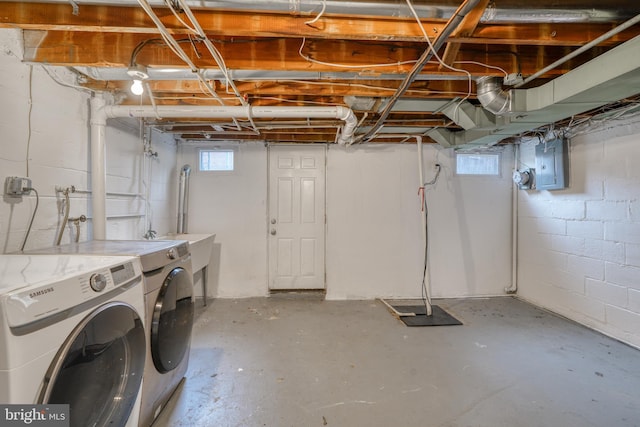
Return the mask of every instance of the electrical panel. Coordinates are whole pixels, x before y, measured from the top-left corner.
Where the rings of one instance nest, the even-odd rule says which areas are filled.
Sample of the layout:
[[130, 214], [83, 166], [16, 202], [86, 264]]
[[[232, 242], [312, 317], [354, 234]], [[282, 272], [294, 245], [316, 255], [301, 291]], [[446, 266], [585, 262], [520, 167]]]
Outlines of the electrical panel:
[[548, 141], [538, 144], [535, 148], [536, 168], [535, 166], [536, 176], [536, 188], [539, 190], [555, 190], [567, 188], [569, 183], [568, 144], [565, 139], [558, 138], [553, 140]]

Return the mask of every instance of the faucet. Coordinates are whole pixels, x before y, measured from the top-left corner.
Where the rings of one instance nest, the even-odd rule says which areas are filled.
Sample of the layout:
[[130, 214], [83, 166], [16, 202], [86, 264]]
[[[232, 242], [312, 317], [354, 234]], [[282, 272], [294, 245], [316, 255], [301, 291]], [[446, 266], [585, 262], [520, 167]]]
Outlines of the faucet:
[[149, 229], [144, 235], [143, 237], [148, 240], [151, 240], [156, 238], [157, 237], [157, 233], [155, 230]]

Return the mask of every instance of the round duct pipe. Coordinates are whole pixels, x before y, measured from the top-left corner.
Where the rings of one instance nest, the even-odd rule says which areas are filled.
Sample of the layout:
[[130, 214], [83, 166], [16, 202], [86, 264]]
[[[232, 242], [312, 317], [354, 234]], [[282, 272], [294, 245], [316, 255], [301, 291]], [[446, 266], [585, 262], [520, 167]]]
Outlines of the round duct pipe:
[[502, 79], [497, 77], [485, 76], [477, 79], [476, 83], [477, 87], [477, 98], [483, 107], [490, 112], [496, 115], [503, 115], [509, 112], [511, 108], [511, 93], [503, 90], [502, 87]]

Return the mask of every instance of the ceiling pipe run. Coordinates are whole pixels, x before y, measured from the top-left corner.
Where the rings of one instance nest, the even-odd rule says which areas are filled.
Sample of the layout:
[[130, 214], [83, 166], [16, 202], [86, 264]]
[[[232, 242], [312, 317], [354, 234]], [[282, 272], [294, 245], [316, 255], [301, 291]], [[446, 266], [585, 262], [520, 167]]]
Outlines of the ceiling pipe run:
[[278, 118], [337, 119], [345, 122], [336, 142], [340, 144], [348, 144], [352, 142], [354, 133], [357, 123], [357, 118], [351, 109], [342, 106], [320, 107], [279, 107], [207, 106], [203, 107], [193, 106], [159, 106], [145, 105], [139, 106], [107, 105], [102, 93], [96, 93], [91, 99], [90, 105], [91, 111], [91, 173], [93, 232], [93, 239], [106, 239], [106, 123], [108, 118], [121, 118], [125, 117], [140, 118], [209, 118], [213, 119], [226, 118]]
[[[248, 10], [282, 12], [304, 15], [317, 15], [325, 2], [327, 13], [351, 15], [365, 15], [396, 17], [412, 17], [411, 12], [404, 2], [391, 1], [353, 0], [346, 1], [340, 0], [184, 0], [185, 3], [194, 8], [212, 8], [230, 10]], [[555, 7], [551, 9], [535, 8], [517, 8], [503, 1], [484, 12], [480, 22], [531, 23], [579, 23], [621, 21], [630, 17], [633, 11], [623, 8], [615, 8], [605, 2], [598, 8], [576, 7]], [[414, 7], [421, 17], [434, 19], [447, 19], [452, 16], [456, 8], [451, 1], [416, 2]], [[128, 6], [136, 5], [138, 0], [83, 0], [81, 4], [76, 0], [78, 16], [82, 16], [82, 5], [88, 4]], [[147, 0], [152, 7], [166, 7], [165, 0]], [[55, 3], [68, 3], [72, 0], [46, 0]]]
[[145, 118], [149, 117], [174, 118], [203, 118], [220, 119], [225, 118], [229, 119], [240, 118], [282, 118], [293, 119], [297, 118], [320, 119], [336, 119], [344, 121], [341, 133], [337, 140], [338, 144], [348, 144], [352, 142], [357, 120], [355, 115], [351, 109], [342, 106], [310, 107], [246, 106], [159, 106], [155, 107], [148, 105], [139, 106], [119, 105], [107, 105], [104, 109], [106, 116], [110, 118], [122, 117]]
[[622, 24], [616, 27], [597, 38], [579, 48], [567, 55], [528, 77], [520, 83], [514, 86], [516, 88], [520, 87], [530, 82], [543, 75], [547, 72], [555, 68], [606, 40], [616, 35], [639, 22], [640, 22], [640, 13], [634, 17], [628, 20]]

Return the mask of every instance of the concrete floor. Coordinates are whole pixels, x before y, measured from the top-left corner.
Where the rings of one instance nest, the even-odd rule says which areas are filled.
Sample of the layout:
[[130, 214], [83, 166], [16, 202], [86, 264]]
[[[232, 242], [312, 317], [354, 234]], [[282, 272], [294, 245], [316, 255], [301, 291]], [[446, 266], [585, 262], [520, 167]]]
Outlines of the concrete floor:
[[512, 427], [540, 426], [587, 427], [640, 426], [640, 351], [513, 298], [441, 300], [435, 303], [464, 322], [464, 326], [405, 327], [378, 301], [330, 301], [275, 297], [211, 301], [207, 309], [197, 309], [188, 375], [153, 426], [240, 426], [244, 427], [357, 426], [463, 426]]

